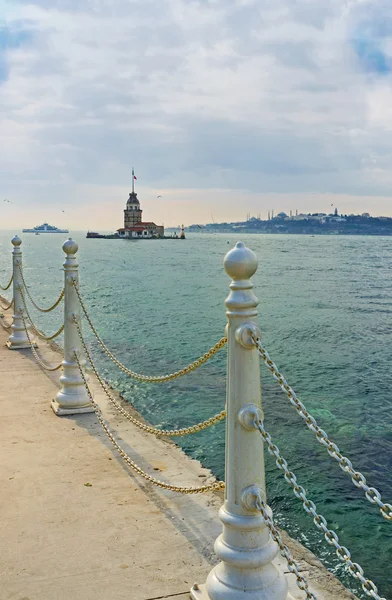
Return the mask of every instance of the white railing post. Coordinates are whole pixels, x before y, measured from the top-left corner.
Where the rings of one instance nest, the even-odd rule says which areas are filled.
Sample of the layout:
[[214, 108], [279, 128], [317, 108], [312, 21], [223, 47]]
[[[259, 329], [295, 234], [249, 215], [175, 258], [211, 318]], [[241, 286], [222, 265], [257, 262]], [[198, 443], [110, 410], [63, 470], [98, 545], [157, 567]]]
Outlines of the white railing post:
[[228, 349], [227, 378], [227, 403], [225, 477], [226, 486], [224, 504], [218, 513], [224, 530], [215, 543], [215, 551], [220, 561], [209, 574], [205, 585], [192, 587], [191, 594], [192, 600], [287, 600], [288, 596], [288, 585], [285, 577], [272, 562], [278, 551], [278, 546], [272, 540], [261, 513], [254, 509], [254, 498], [260, 491], [265, 500], [265, 482], [263, 444], [261, 436], [252, 424], [256, 415], [261, 415], [261, 396], [259, 356], [251, 339], [251, 333], [260, 335], [257, 325], [257, 310], [258, 300], [252, 291], [253, 285], [249, 278], [257, 271], [257, 260], [255, 254], [240, 241], [225, 257], [224, 266], [227, 273], [232, 279], [229, 296], [226, 300], [228, 323], [227, 327]]
[[[30, 348], [30, 343], [27, 336], [22, 318], [23, 308], [22, 294], [23, 282], [21, 276], [20, 269], [22, 269], [22, 252], [20, 247], [23, 241], [16, 235], [10, 240], [14, 247], [12, 254], [13, 270], [13, 299], [14, 297], [13, 311], [12, 334], [8, 337], [7, 345], [10, 350]], [[36, 346], [33, 335], [29, 330], [30, 341]], [[30, 329], [28, 324], [26, 322], [26, 327]]]
[[[75, 350], [82, 355], [81, 343], [75, 322], [75, 318], [80, 321], [80, 304], [73, 284], [74, 280], [79, 286], [78, 271], [78, 264], [76, 256], [78, 245], [70, 238], [63, 244], [62, 248], [66, 255], [64, 266], [64, 285], [65, 289], [64, 300], [64, 348], [63, 373], [60, 378], [61, 389], [58, 393], [55, 400], [52, 400], [52, 408], [58, 416], [95, 412], [89, 400], [87, 393], [75, 356]], [[85, 360], [81, 360], [81, 364], [85, 366]]]

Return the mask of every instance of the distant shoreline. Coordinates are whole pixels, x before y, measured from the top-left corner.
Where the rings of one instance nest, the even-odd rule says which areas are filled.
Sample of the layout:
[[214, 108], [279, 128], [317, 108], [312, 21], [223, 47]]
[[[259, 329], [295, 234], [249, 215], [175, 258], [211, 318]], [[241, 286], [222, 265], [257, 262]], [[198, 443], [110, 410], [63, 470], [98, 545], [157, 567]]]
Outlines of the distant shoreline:
[[287, 235], [316, 236], [331, 237], [354, 236], [388, 237], [392, 236], [392, 232], [351, 232], [347, 231], [331, 232], [317, 232], [308, 231], [304, 232], [294, 231], [272, 231], [239, 229], [237, 230], [223, 230], [193, 231], [186, 231], [187, 234], [214, 235], [218, 234], [222, 235], [231, 234], [231, 235], [236, 234], [241, 235], [241, 234], [264, 235]]
[[362, 215], [339, 215], [337, 211], [333, 214], [327, 215], [323, 213], [293, 215], [287, 216], [284, 212], [267, 220], [254, 217], [249, 218], [245, 221], [239, 222], [209, 223], [205, 225], [193, 224], [187, 228], [187, 232], [214, 233], [227, 233], [284, 234], [315, 235], [359, 235], [392, 236], [392, 217], [373, 217], [366, 213]]
[[307, 231], [270, 231], [247, 229], [239, 229], [235, 230], [212, 230], [196, 232], [194, 231], [187, 231], [188, 234], [200, 233], [204, 235], [213, 234], [237, 234], [272, 235], [296, 235], [334, 237], [349, 235], [347, 236], [359, 236], [388, 237], [392, 236], [392, 231], [388, 232], [366, 232], [360, 231], [356, 232], [344, 231], [333, 232]]

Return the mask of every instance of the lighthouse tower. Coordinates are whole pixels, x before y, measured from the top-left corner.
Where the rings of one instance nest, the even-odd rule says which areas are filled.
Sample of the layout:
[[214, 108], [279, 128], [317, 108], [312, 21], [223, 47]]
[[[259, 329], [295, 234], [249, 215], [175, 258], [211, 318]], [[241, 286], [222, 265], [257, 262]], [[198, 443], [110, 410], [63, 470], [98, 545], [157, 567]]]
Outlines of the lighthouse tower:
[[134, 169], [132, 169], [132, 191], [129, 195], [124, 213], [124, 228], [134, 227], [138, 224], [142, 222], [142, 211], [140, 207], [140, 203], [137, 197], [137, 195], [134, 189], [134, 184], [135, 178], [134, 173]]
[[132, 190], [127, 201], [125, 210], [124, 211], [124, 227], [117, 230], [118, 236], [122, 238], [144, 239], [155, 238], [164, 238], [164, 227], [156, 225], [155, 223], [150, 221], [146, 222], [142, 220], [142, 211], [139, 200], [135, 191], [135, 183], [136, 178], [134, 174], [134, 170], [132, 167]]

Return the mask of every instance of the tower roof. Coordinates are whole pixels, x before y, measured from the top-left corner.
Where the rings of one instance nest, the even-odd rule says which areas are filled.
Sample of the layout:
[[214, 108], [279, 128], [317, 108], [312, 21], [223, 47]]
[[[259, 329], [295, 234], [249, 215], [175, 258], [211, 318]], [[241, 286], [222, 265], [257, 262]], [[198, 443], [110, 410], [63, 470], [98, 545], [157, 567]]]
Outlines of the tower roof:
[[130, 192], [129, 195], [128, 202], [140, 204], [140, 203], [137, 197], [137, 193], [135, 192]]

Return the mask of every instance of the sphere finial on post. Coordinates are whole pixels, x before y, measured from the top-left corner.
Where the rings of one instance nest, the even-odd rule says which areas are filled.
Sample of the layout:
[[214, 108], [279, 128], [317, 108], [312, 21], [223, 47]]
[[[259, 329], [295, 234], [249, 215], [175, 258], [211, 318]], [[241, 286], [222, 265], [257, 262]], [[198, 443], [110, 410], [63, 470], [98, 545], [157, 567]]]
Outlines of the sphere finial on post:
[[62, 246], [62, 248], [64, 252], [67, 256], [76, 254], [78, 250], [78, 244], [71, 238], [70, 238], [64, 242]]
[[22, 241], [17, 234], [11, 239], [11, 242], [15, 248], [20, 246], [22, 243]]
[[[63, 373], [60, 378], [61, 389], [52, 403], [52, 408], [58, 416], [94, 412], [93, 408], [88, 397], [75, 355], [75, 350], [82, 355], [82, 347], [75, 321], [77, 320], [81, 328], [80, 303], [74, 285], [79, 285], [78, 276], [78, 266], [76, 254], [78, 249], [77, 243], [70, 238], [64, 242], [62, 248], [66, 256], [64, 264], [64, 287], [65, 291], [64, 298], [64, 348]], [[86, 361], [81, 359], [80, 363], [83, 369]], [[87, 373], [85, 379], [88, 380]]]
[[227, 253], [224, 259], [224, 267], [228, 275], [232, 280], [230, 284], [230, 293], [225, 302], [227, 309], [226, 313], [229, 319], [236, 317], [247, 318], [248, 321], [257, 318], [257, 310], [258, 300], [252, 290], [253, 284], [250, 278], [256, 273], [258, 263], [257, 258], [254, 252], [245, 246], [243, 242], [239, 241], [233, 249]]
[[251, 278], [257, 270], [258, 264], [257, 258], [254, 252], [245, 246], [243, 242], [239, 241], [233, 249], [227, 253], [224, 259], [224, 267], [228, 275], [234, 280], [246, 280]]
[[255, 416], [262, 415], [261, 402], [260, 361], [252, 338], [261, 336], [257, 324], [257, 310], [258, 300], [252, 291], [253, 285], [250, 279], [255, 273], [258, 265], [256, 255], [240, 241], [224, 258], [224, 267], [231, 279], [229, 295], [225, 302], [227, 309], [228, 324], [226, 329], [228, 342], [227, 376], [225, 478], [225, 500], [218, 514], [223, 526], [221, 535], [217, 538], [214, 548], [220, 562], [210, 571], [205, 586], [195, 585], [191, 591], [191, 600], [294, 600], [288, 595], [288, 585], [284, 575], [272, 562], [279, 548], [271, 538], [262, 514], [254, 509], [254, 505], [246, 501], [250, 492], [265, 499], [264, 451], [262, 437], [253, 425]]
[[[31, 345], [37, 346], [34, 340], [33, 332], [29, 332], [31, 344], [27, 336], [22, 316], [24, 307], [22, 298], [23, 282], [21, 270], [22, 270], [22, 252], [20, 247], [22, 243], [21, 239], [17, 234], [10, 240], [14, 248], [12, 252], [13, 274], [13, 319], [11, 328], [12, 332], [7, 341], [7, 347], [11, 350], [31, 348]], [[29, 325], [26, 321], [26, 327], [30, 329]]]

